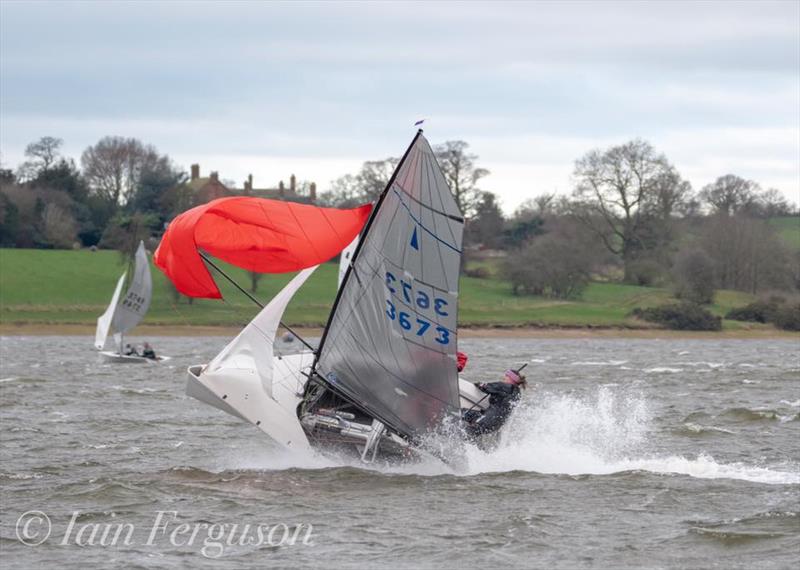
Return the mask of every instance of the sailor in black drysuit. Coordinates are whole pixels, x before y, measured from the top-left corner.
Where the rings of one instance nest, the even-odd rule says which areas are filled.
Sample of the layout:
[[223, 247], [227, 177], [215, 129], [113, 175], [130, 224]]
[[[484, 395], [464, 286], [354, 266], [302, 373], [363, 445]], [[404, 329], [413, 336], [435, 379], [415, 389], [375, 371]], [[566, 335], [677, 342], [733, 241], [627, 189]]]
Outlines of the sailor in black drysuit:
[[149, 343], [145, 342], [143, 348], [141, 356], [145, 358], [152, 359], [158, 359], [155, 352]]
[[499, 429], [509, 417], [514, 405], [521, 397], [520, 387], [526, 388], [526, 378], [514, 370], [507, 370], [502, 381], [490, 383], [477, 384], [477, 387], [489, 396], [489, 405], [484, 411], [476, 410], [469, 410], [464, 412], [463, 417], [467, 434], [471, 437], [476, 437], [480, 435], [493, 432]]

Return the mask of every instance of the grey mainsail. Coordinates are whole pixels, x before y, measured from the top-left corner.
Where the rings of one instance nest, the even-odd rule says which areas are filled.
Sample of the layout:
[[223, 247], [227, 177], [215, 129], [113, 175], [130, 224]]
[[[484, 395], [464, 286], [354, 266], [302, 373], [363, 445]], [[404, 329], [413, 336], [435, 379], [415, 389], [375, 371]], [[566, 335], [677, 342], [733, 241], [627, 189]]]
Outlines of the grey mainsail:
[[320, 345], [315, 370], [329, 385], [402, 434], [412, 437], [425, 431], [447, 415], [458, 413], [459, 396], [456, 363], [458, 284], [464, 221], [429, 144], [420, 131], [415, 137], [378, 202], [347, 272]]

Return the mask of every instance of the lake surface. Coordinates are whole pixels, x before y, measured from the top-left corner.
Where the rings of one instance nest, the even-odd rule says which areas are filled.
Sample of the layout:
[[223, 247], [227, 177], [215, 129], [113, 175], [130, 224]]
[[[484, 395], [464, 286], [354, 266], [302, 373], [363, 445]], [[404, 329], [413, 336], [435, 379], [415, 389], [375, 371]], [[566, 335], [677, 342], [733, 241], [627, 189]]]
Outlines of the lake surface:
[[732, 568], [789, 568], [800, 564], [800, 344], [793, 340], [566, 340], [464, 339], [459, 346], [470, 355], [466, 377], [492, 381], [508, 366], [527, 362], [531, 385], [494, 451], [468, 450], [465, 468], [456, 473], [440, 464], [362, 467], [313, 456], [291, 456], [273, 449], [258, 430], [184, 395], [185, 367], [207, 361], [227, 342], [224, 338], [149, 338], [157, 350], [174, 358], [162, 365], [109, 365], [98, 362], [89, 337], [3, 337], [0, 346], [1, 496], [0, 553], [5, 567], [26, 568], [69, 564], [83, 567], [202, 568], [326, 567], [331, 568], [494, 568], [709, 567]]

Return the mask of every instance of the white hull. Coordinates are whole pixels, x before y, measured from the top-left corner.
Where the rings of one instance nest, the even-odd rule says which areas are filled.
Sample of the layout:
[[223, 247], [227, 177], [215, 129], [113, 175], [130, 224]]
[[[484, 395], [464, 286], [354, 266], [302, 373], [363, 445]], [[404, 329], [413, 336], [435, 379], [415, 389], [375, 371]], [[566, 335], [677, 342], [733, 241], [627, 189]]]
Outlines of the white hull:
[[307, 352], [273, 358], [272, 398], [265, 390], [258, 375], [252, 370], [244, 369], [232, 370], [223, 377], [202, 375], [205, 365], [193, 365], [188, 369], [189, 377], [186, 389], [187, 394], [256, 426], [278, 445], [291, 449], [311, 449], [310, 444], [297, 417], [296, 409], [300, 402], [306, 377], [300, 372], [308, 370], [313, 362], [313, 353]]
[[[252, 370], [244, 369], [230, 370], [222, 377], [218, 375], [203, 375], [205, 365], [189, 366], [186, 391], [188, 395], [254, 425], [279, 446], [294, 450], [312, 450], [312, 445], [297, 414], [307, 378], [304, 374], [308, 372], [313, 362], [313, 353], [307, 352], [273, 358], [272, 398], [265, 391], [257, 374]], [[484, 399], [485, 395], [471, 383], [459, 378], [462, 408], [484, 409], [489, 401]], [[369, 426], [353, 423], [350, 432], [354, 437], [369, 437]], [[336, 418], [317, 417], [317, 422], [336, 424]], [[396, 436], [391, 436], [392, 442], [401, 447], [408, 444]]]
[[171, 358], [167, 356], [159, 356], [155, 359], [146, 358], [141, 356], [125, 355], [110, 351], [100, 351], [99, 354], [103, 363], [126, 364], [144, 364], [149, 363], [151, 364], [165, 361]]

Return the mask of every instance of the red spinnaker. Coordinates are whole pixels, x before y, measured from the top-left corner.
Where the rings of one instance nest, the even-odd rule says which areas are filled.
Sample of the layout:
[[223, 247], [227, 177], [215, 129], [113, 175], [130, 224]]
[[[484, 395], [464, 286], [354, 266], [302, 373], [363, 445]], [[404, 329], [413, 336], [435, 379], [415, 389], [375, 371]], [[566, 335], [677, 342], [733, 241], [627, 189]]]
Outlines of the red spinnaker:
[[250, 197], [228, 197], [215, 200], [182, 213], [171, 222], [154, 256], [155, 263], [175, 285], [179, 292], [190, 297], [221, 298], [221, 294], [198, 252], [199, 248], [215, 257], [242, 268], [260, 273], [280, 273], [297, 271], [327, 261], [336, 255], [350, 243], [362, 229], [371, 211], [371, 204], [347, 210]]

